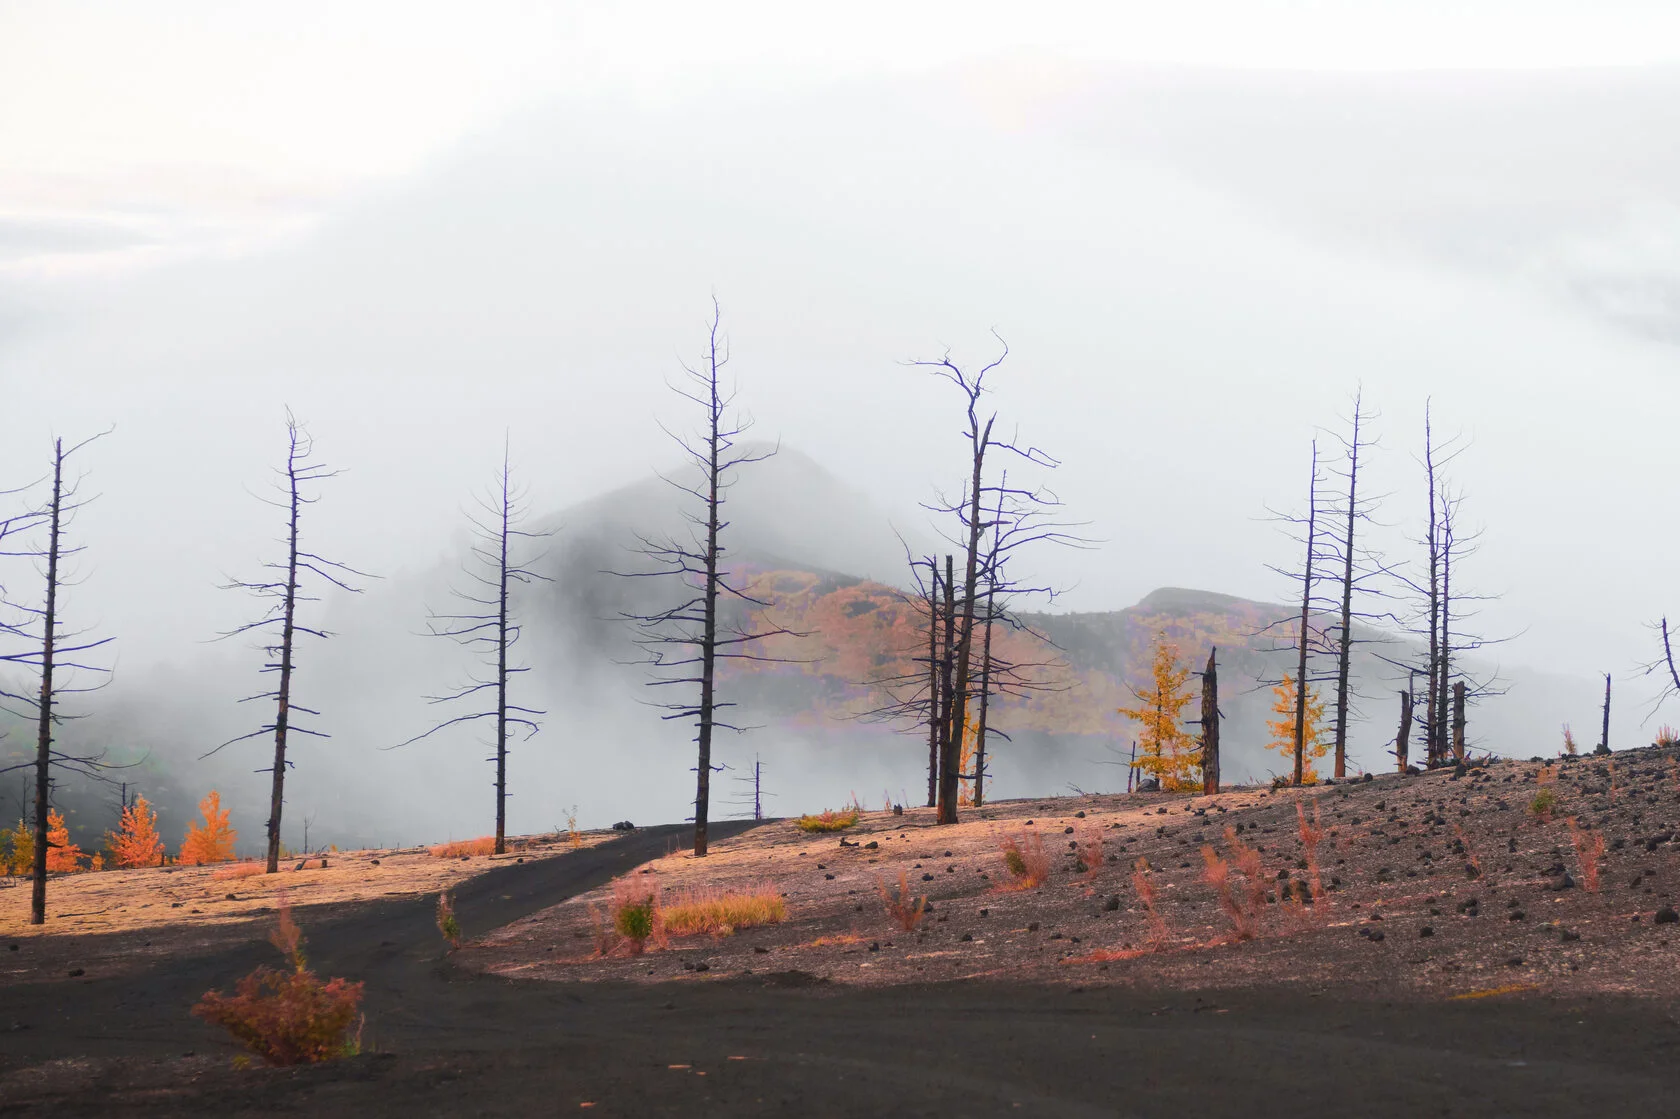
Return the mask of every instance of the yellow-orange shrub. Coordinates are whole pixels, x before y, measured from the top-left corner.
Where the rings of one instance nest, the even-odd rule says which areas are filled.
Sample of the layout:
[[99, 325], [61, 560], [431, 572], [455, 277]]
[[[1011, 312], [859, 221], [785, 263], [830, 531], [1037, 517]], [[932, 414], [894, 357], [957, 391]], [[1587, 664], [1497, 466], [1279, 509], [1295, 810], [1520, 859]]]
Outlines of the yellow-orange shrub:
[[160, 866], [163, 861], [164, 845], [156, 829], [157, 815], [143, 796], [137, 796], [133, 805], [124, 808], [121, 815], [119, 830], [108, 834], [107, 839], [113, 865], [118, 868], [134, 868]]
[[202, 825], [196, 822], [190, 825], [184, 837], [180, 857], [181, 865], [205, 865], [233, 860], [237, 833], [229, 823], [229, 811], [220, 808], [219, 792], [212, 789], [200, 803], [199, 810], [203, 817]]
[[70, 842], [67, 825], [59, 811], [49, 809], [47, 839], [49, 848], [46, 855], [47, 871], [52, 872], [75, 872], [81, 869], [80, 860], [83, 854], [79, 847]]

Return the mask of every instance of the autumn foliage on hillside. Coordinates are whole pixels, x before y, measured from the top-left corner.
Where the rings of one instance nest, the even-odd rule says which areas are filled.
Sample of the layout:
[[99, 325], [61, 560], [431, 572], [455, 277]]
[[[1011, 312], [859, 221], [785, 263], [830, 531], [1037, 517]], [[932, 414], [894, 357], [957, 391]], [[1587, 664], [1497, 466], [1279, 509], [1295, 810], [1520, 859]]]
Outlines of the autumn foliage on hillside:
[[164, 845], [156, 830], [157, 815], [143, 796], [137, 796], [133, 804], [123, 808], [118, 831], [107, 834], [107, 845], [110, 852], [112, 865], [119, 868], [135, 868], [161, 866], [164, 860]]
[[[776, 677], [804, 684], [795, 719], [840, 721], [891, 705], [886, 683], [919, 678], [927, 652], [926, 615], [918, 603], [892, 587], [876, 582], [799, 570], [744, 570], [734, 573], [748, 596], [772, 604], [761, 620], [787, 632], [768, 639], [756, 651], [765, 660], [739, 660], [720, 665], [719, 673], [729, 679]], [[1048, 671], [1056, 686], [1019, 695], [993, 695], [988, 722], [999, 731], [1118, 737], [1130, 732], [1117, 710], [1134, 702], [1134, 691], [1153, 687], [1153, 646], [1160, 637], [1199, 657], [1212, 644], [1224, 649], [1259, 648], [1254, 636], [1275, 618], [1265, 606], [1241, 601], [1159, 608], [1147, 601], [1142, 607], [1092, 618], [1102, 629], [1091, 644], [1118, 651], [1110, 667], [1068, 666], [1069, 657], [1026, 629], [998, 626], [993, 633], [994, 654], [1000, 662], [1060, 666]]]
[[229, 812], [220, 807], [219, 792], [213, 789], [200, 803], [199, 808], [204, 822], [191, 824], [184, 837], [179, 860], [184, 865], [205, 865], [233, 860], [237, 833], [229, 824]]

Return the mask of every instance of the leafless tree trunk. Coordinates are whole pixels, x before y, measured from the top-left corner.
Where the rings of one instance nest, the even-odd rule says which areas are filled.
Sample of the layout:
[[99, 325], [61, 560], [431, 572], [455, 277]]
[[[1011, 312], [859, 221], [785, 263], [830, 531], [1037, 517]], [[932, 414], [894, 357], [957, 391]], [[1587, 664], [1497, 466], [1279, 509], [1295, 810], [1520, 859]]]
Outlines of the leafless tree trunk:
[[1466, 719], [1466, 683], [1462, 680], [1453, 682], [1453, 708], [1452, 743], [1454, 756], [1457, 764], [1463, 765], [1466, 759], [1465, 745]]
[[1220, 762], [1219, 745], [1220, 717], [1218, 705], [1218, 695], [1216, 647], [1210, 649], [1207, 665], [1202, 674], [1203, 680], [1201, 710], [1202, 740], [1201, 762], [1204, 794], [1211, 795], [1219, 792], [1220, 780]]
[[667, 719], [695, 719], [697, 748], [694, 855], [707, 855], [710, 784], [715, 729], [743, 730], [718, 718], [719, 711], [734, 705], [717, 699], [717, 668], [719, 660], [774, 660], [744, 650], [765, 638], [791, 633], [784, 629], [725, 628], [720, 621], [720, 602], [725, 598], [760, 611], [770, 605], [733, 587], [725, 570], [722, 513], [733, 470], [767, 459], [776, 452], [736, 450], [736, 441], [748, 430], [748, 423], [730, 418], [734, 396], [722, 385], [721, 372], [728, 360], [727, 344], [722, 335], [720, 311], [714, 299], [705, 364], [700, 369], [685, 367], [690, 387], [672, 387], [678, 395], [703, 409], [705, 419], [693, 437], [673, 436], [701, 478], [694, 484], [665, 479], [701, 506], [702, 512], [686, 514], [697, 535], [687, 540], [641, 541], [640, 555], [654, 563], [657, 570], [623, 573], [632, 577], [667, 577], [680, 580], [691, 596], [678, 605], [643, 615], [625, 615], [642, 630], [641, 645], [650, 652], [647, 663], [656, 671], [676, 669], [680, 675], [659, 677], [649, 682], [656, 686], [698, 686], [698, 699], [664, 704]]
[[1612, 683], [1611, 674], [1605, 673], [1605, 694], [1603, 706], [1603, 715], [1601, 741], [1596, 748], [1595, 753], [1605, 755], [1611, 752], [1608, 739], [1609, 735]]
[[1312, 462], [1306, 532], [1306, 548], [1302, 584], [1302, 600], [1298, 634], [1298, 651], [1295, 723], [1294, 732], [1294, 767], [1292, 785], [1301, 786], [1304, 780], [1304, 750], [1307, 706], [1310, 688], [1308, 668], [1309, 634], [1313, 582], [1313, 563], [1315, 556], [1318, 466], [1316, 439], [1312, 446]]
[[1440, 724], [1441, 652], [1440, 536], [1438, 520], [1435, 450], [1430, 407], [1426, 401], [1426, 436], [1424, 461], [1428, 491], [1428, 521], [1426, 535], [1428, 570], [1428, 590], [1427, 595], [1429, 619], [1428, 680], [1425, 739], [1426, 751], [1426, 765], [1432, 767], [1438, 764], [1441, 748], [1438, 730]]
[[346, 580], [369, 575], [301, 547], [301, 512], [318, 499], [305, 494], [306, 487], [339, 474], [313, 459], [313, 443], [306, 430], [287, 410], [288, 453], [277, 500], [263, 500], [287, 512], [286, 561], [263, 565], [279, 576], [267, 580], [230, 582], [225, 588], [246, 591], [272, 603], [263, 616], [222, 635], [226, 637], [278, 630], [278, 637], [263, 649], [272, 659], [261, 670], [278, 674], [275, 690], [251, 696], [246, 700], [272, 700], [275, 704], [275, 721], [250, 733], [226, 741], [205, 757], [235, 743], [272, 734], [274, 743], [270, 812], [267, 824], [266, 872], [278, 872], [286, 771], [291, 733], [326, 738], [327, 734], [299, 726], [293, 714], [320, 715], [317, 711], [293, 703], [296, 642], [299, 636], [329, 637], [328, 632], [301, 624], [297, 606], [314, 599], [301, 583], [306, 574], [347, 592], [361, 593]]
[[939, 645], [941, 621], [939, 573], [936, 558], [930, 555], [927, 559], [930, 575], [930, 584], [927, 602], [929, 619], [928, 688], [928, 736], [929, 750], [926, 806], [933, 809], [937, 803], [939, 761], [940, 757], [939, 732], [942, 711], [941, 676], [941, 663]]
[[55, 441], [52, 486], [48, 509], [48, 531], [46, 585], [40, 657], [40, 685], [37, 706], [38, 721], [35, 796], [35, 818], [32, 879], [31, 924], [41, 925], [45, 922], [48, 839], [48, 818], [50, 806], [50, 773], [54, 720], [54, 661], [58, 624], [58, 604], [64, 450], [61, 438]]
[[986, 766], [989, 702], [992, 684], [992, 644], [994, 613], [995, 581], [988, 577], [984, 613], [984, 624], [976, 737], [973, 805], [978, 808], [984, 804], [984, 786]]
[[1362, 451], [1375, 444], [1367, 437], [1366, 424], [1375, 415], [1364, 411], [1362, 390], [1353, 397], [1348, 434], [1340, 437], [1346, 458], [1346, 472], [1336, 471], [1346, 482], [1346, 506], [1337, 512], [1344, 516], [1342, 535], [1328, 551], [1327, 559], [1339, 561], [1341, 587], [1339, 622], [1333, 649], [1336, 656], [1336, 680], [1334, 750], [1334, 777], [1345, 778], [1348, 730], [1353, 716], [1351, 668], [1352, 652], [1356, 642], [1352, 626], [1356, 620], [1369, 620], [1372, 616], [1355, 611], [1355, 595], [1376, 593], [1365, 581], [1384, 572], [1384, 565], [1359, 543], [1359, 527], [1371, 519], [1371, 512], [1378, 499], [1362, 496], [1359, 486]]
[[1400, 716], [1395, 751], [1398, 771], [1404, 774], [1409, 764], [1409, 738], [1412, 724], [1414, 700], [1412, 692], [1404, 690], [1399, 693], [1401, 704]]
[[938, 821], [944, 823], [947, 774], [955, 781], [961, 731], [955, 690], [956, 674], [956, 631], [957, 621], [955, 600], [954, 557], [947, 553], [943, 603], [944, 637], [940, 687], [941, 717], [939, 736], [939, 767], [936, 803]]
[[[1040, 450], [993, 438], [997, 414], [981, 417], [981, 400], [985, 392], [985, 378], [1008, 357], [1008, 347], [1003, 345], [1001, 355], [974, 373], [967, 372], [949, 358], [914, 363], [959, 387], [965, 399], [965, 439], [968, 445], [968, 474], [958, 500], [943, 500], [929, 509], [953, 516], [960, 531], [952, 540], [963, 549], [964, 561], [960, 591], [954, 586], [955, 566], [948, 564], [946, 601], [949, 605], [946, 658], [952, 665], [949, 680], [941, 680], [948, 713], [942, 732], [936, 820], [943, 825], [957, 822], [961, 778], [959, 761], [974, 685], [980, 583], [986, 581], [989, 595], [1031, 593], [1025, 588], [1006, 586], [998, 576], [1003, 554], [1030, 541], [1075, 542], [1057, 526], [1037, 520], [1045, 511], [1058, 505], [1053, 496], [1038, 490], [1009, 486], [1006, 474], [999, 483], [986, 483], [987, 453], [995, 449], [1010, 452], [1041, 467], [1054, 468], [1056, 462]], [[987, 527], [995, 529], [992, 552], [982, 555], [982, 535]], [[982, 509], [989, 509], [994, 494], [1000, 511], [991, 524], [982, 518]], [[996, 677], [996, 661], [988, 672], [987, 688]]]
[[[77, 670], [106, 674], [106, 668], [80, 663], [79, 655], [107, 644], [110, 639], [92, 639], [64, 629], [62, 591], [67, 584], [65, 563], [82, 549], [65, 544], [65, 533], [74, 515], [86, 502], [78, 498], [79, 480], [66, 478], [65, 467], [72, 456], [108, 431], [67, 448], [62, 439], [54, 439], [49, 491], [45, 503], [0, 525], [0, 540], [26, 528], [42, 528], [46, 535], [43, 545], [3, 554], [36, 558], [42, 565], [45, 581], [40, 607], [5, 603], [40, 624], [40, 635], [29, 650], [0, 657], [0, 661], [33, 669], [39, 682], [33, 694], [0, 692], [0, 699], [14, 702], [33, 715], [36, 726], [36, 751], [33, 760], [0, 769], [0, 773], [27, 768], [34, 769], [33, 859], [31, 866], [31, 924], [44, 924], [45, 917], [49, 820], [54, 766], [105, 781], [104, 771], [126, 767], [106, 764], [103, 753], [76, 756], [57, 749], [55, 731], [65, 718], [59, 707], [63, 694], [93, 690], [64, 685], [59, 674]], [[14, 636], [28, 637], [29, 621], [0, 627]]]
[[478, 499], [479, 513], [467, 515], [475, 536], [467, 574], [477, 588], [452, 591], [453, 597], [465, 605], [463, 613], [432, 613], [428, 625], [430, 635], [444, 637], [483, 653], [491, 674], [487, 678], [476, 676], [451, 693], [426, 697], [433, 704], [453, 703], [491, 692], [495, 702], [480, 710], [446, 719], [398, 746], [408, 745], [450, 727], [487, 720], [494, 720], [495, 806], [495, 853], [506, 852], [507, 757], [509, 737], [515, 728], [523, 730], [527, 741], [540, 729], [535, 719], [545, 712], [513, 703], [509, 698], [511, 678], [529, 670], [527, 665], [511, 663], [511, 653], [523, 632], [514, 616], [511, 598], [514, 585], [550, 581], [512, 553], [519, 541], [546, 537], [551, 534], [520, 529], [528, 513], [524, 495], [512, 480], [509, 448], [504, 443], [504, 459], [492, 494]]

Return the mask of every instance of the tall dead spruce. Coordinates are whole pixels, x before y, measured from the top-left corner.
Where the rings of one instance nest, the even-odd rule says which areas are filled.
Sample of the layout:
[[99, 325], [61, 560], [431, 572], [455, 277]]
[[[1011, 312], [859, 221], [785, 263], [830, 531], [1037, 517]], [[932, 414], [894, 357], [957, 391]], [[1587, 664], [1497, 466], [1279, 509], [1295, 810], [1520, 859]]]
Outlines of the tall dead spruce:
[[54, 440], [49, 490], [44, 504], [0, 525], [0, 541], [29, 529], [45, 534], [39, 545], [6, 550], [3, 555], [31, 557], [41, 564], [44, 585], [39, 605], [25, 605], [6, 599], [14, 618], [3, 623], [5, 633], [31, 642], [29, 648], [0, 657], [0, 662], [24, 666], [39, 682], [33, 693], [0, 691], [9, 712], [32, 719], [36, 727], [35, 759], [0, 771], [34, 768], [34, 790], [31, 924], [45, 923], [49, 816], [55, 769], [101, 780], [105, 771], [121, 767], [106, 764], [104, 753], [72, 754], [60, 748], [55, 733], [67, 717], [60, 706], [63, 696], [89, 691], [103, 685], [82, 686], [64, 678], [65, 673], [87, 672], [103, 675], [109, 670], [86, 662], [85, 655], [109, 643], [109, 638], [89, 638], [85, 632], [65, 629], [63, 591], [71, 581], [67, 567], [83, 549], [65, 539], [77, 512], [89, 501], [79, 496], [81, 478], [66, 478], [66, 467], [73, 456], [108, 431], [66, 448], [62, 439]]
[[534, 561], [514, 554], [522, 543], [552, 535], [519, 528], [529, 514], [524, 492], [513, 481], [507, 445], [492, 493], [477, 500], [478, 511], [466, 514], [474, 534], [467, 563], [462, 566], [471, 585], [465, 590], [454, 588], [450, 591], [461, 612], [430, 613], [428, 634], [448, 638], [482, 655], [486, 675], [475, 675], [452, 692], [426, 697], [431, 704], [486, 703], [481, 709], [443, 719], [428, 730], [388, 750], [408, 745], [451, 727], [494, 721], [493, 760], [495, 766], [495, 854], [506, 853], [507, 752], [510, 735], [520, 729], [527, 741], [540, 730], [536, 718], [546, 712], [511, 702], [509, 688], [512, 677], [530, 670], [528, 666], [512, 662], [511, 654], [523, 631], [514, 614], [513, 592], [514, 586], [550, 580], [527, 565]]
[[260, 671], [277, 675], [275, 689], [243, 698], [241, 702], [272, 700], [275, 704], [274, 721], [219, 745], [204, 756], [209, 756], [232, 744], [272, 734], [274, 743], [270, 809], [267, 830], [266, 871], [278, 872], [285, 772], [293, 762], [288, 759], [289, 736], [294, 733], [322, 739], [330, 735], [298, 725], [293, 713], [318, 716], [319, 712], [292, 702], [298, 636], [329, 637], [328, 631], [304, 625], [298, 618], [299, 604], [318, 601], [303, 584], [308, 576], [346, 592], [361, 592], [347, 580], [368, 577], [365, 573], [301, 548], [301, 512], [319, 498], [305, 494], [305, 489], [339, 474], [313, 458], [313, 443], [305, 428], [287, 411], [288, 449], [285, 466], [277, 471], [279, 499], [258, 498], [286, 513], [285, 560], [263, 564], [273, 577], [255, 581], [230, 581], [223, 588], [246, 591], [270, 603], [260, 618], [222, 634], [224, 638], [259, 632], [272, 638], [262, 649], [267, 659]]
[[[967, 477], [956, 497], [940, 497], [926, 507], [955, 525], [950, 541], [962, 551], [960, 573], [953, 556], [947, 556], [942, 622], [946, 638], [940, 651], [937, 694], [927, 700], [937, 719], [937, 821], [942, 824], [957, 823], [961, 780], [974, 780], [976, 795], [983, 798], [983, 773], [961, 773], [962, 742], [969, 729], [971, 706], [985, 711], [984, 697], [994, 692], [1047, 689], [1058, 686], [1036, 672], [1052, 665], [1005, 665], [992, 655], [989, 637], [981, 637], [977, 672], [976, 638], [1000, 619], [1024, 625], [1004, 604], [1012, 597], [1052, 593], [1049, 587], [1029, 586], [1007, 576], [1008, 560], [1023, 547], [1044, 542], [1078, 545], [1082, 542], [1068, 530], [1072, 527], [1056, 519], [1061, 503], [1045, 488], [1011, 483], [1006, 470], [994, 481], [987, 480], [988, 455], [997, 451], [1040, 468], [1053, 469], [1059, 463], [1042, 450], [996, 436], [997, 413], [982, 414], [986, 378], [1008, 357], [1006, 344], [999, 355], [976, 372], [965, 371], [947, 355], [937, 360], [913, 363], [958, 387], [964, 401], [964, 439], [968, 450]], [[976, 761], [983, 766], [984, 745], [977, 741]], [[923, 594], [926, 601], [939, 602], [937, 594]]]
[[[1426, 405], [1424, 451], [1420, 461], [1428, 488], [1422, 569], [1416, 578], [1395, 573], [1413, 601], [1410, 629], [1424, 644], [1416, 659], [1396, 666], [1411, 673], [1421, 671], [1425, 679], [1422, 697], [1414, 686], [1409, 700], [1423, 703], [1422, 733], [1426, 766], [1433, 767], [1464, 762], [1466, 745], [1463, 720], [1458, 713], [1468, 701], [1500, 693], [1497, 675], [1475, 676], [1460, 658], [1505, 639], [1486, 637], [1471, 628], [1481, 603], [1495, 597], [1465, 590], [1459, 564], [1476, 553], [1481, 530], [1467, 530], [1462, 526], [1463, 492], [1448, 479], [1447, 468], [1468, 446], [1460, 435], [1438, 441], [1433, 422], [1432, 405]], [[1465, 700], [1457, 700], [1455, 682], [1465, 684]]]
[[723, 513], [734, 470], [772, 457], [774, 450], [737, 449], [737, 443], [750, 427], [750, 420], [735, 418], [734, 392], [723, 387], [720, 374], [728, 361], [727, 342], [721, 332], [721, 314], [714, 300], [705, 360], [698, 369], [684, 365], [685, 381], [670, 386], [675, 393], [703, 411], [699, 430], [688, 436], [668, 431], [696, 472], [694, 482], [670, 477], [663, 479], [698, 505], [683, 510], [691, 531], [686, 538], [640, 539], [638, 553], [653, 566], [653, 570], [614, 573], [634, 578], [662, 578], [681, 583], [683, 599], [672, 607], [624, 616], [639, 628], [638, 642], [656, 676], [649, 686], [697, 689], [693, 698], [658, 704], [667, 720], [695, 720], [697, 749], [694, 854], [706, 855], [714, 731], [745, 729], [717, 718], [720, 711], [736, 705], [717, 699], [717, 671], [720, 660], [775, 661], [751, 651], [753, 643], [792, 632], [784, 629], [754, 629], [750, 620], [771, 604], [747, 595], [730, 582], [725, 560]]

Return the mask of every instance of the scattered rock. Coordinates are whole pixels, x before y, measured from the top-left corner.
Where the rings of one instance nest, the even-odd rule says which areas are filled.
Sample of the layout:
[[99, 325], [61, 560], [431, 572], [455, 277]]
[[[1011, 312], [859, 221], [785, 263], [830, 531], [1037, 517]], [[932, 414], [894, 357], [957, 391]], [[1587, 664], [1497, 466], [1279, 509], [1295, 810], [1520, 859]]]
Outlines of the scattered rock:
[[1434, 929], [1430, 926], [1424, 926], [1420, 929], [1419, 934], [1420, 938], [1426, 938], [1434, 936]]
[[1103, 907], [1104, 911], [1111, 912], [1119, 911], [1121, 898], [1117, 895], [1110, 895], [1105, 901]]
[[1680, 914], [1671, 906], [1665, 905], [1659, 909], [1655, 915], [1655, 923], [1660, 924], [1667, 924], [1680, 923]]
[[68, 971], [68, 976], [73, 978], [85, 975], [85, 969], [78, 967], [77, 968], [73, 968]]
[[872, 840], [863, 846], [865, 850], [875, 850], [879, 848], [879, 842]]

